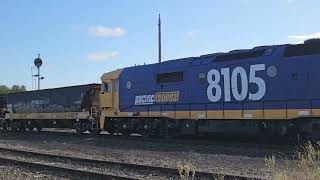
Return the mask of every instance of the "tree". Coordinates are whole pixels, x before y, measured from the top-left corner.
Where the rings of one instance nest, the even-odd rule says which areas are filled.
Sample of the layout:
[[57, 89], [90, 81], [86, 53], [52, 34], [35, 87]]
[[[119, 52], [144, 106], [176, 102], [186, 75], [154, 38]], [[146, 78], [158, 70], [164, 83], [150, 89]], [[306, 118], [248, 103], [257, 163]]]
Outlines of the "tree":
[[26, 86], [22, 85], [14, 85], [10, 88], [4, 85], [0, 85], [0, 94], [5, 94], [10, 93], [21, 92], [26, 91]]
[[21, 92], [22, 92], [26, 91], [26, 87], [23, 85], [19, 86], [21, 85], [13, 85], [10, 90], [10, 93]]
[[0, 85], [0, 94], [5, 94], [9, 92], [9, 88], [8, 87], [4, 85]]

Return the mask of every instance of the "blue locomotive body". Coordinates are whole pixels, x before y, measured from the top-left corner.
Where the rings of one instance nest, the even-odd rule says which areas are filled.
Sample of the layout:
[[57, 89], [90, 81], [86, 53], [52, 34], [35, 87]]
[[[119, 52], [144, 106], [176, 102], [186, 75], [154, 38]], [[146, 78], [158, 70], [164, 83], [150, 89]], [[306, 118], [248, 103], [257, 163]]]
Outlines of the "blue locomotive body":
[[148, 130], [143, 128], [153, 126], [160, 119], [165, 122], [165, 126], [161, 123], [155, 126], [167, 127], [173, 131], [197, 133], [202, 132], [226, 132], [230, 131], [255, 133], [260, 132], [276, 133], [286, 135], [291, 132], [312, 131], [319, 131], [319, 124], [317, 119], [320, 115], [320, 78], [319, 73], [320, 61], [320, 40], [308, 40], [304, 44], [290, 45], [263, 46], [245, 50], [237, 50], [226, 53], [218, 53], [174, 60], [156, 64], [131, 67], [105, 74], [102, 78], [103, 83], [110, 83], [117, 95], [106, 92], [105, 97], [111, 96], [118, 101], [112, 105], [102, 105], [102, 111], [106, 118], [107, 129], [113, 131], [112, 128], [125, 127], [119, 130], [125, 132], [138, 132]]
[[[169, 61], [159, 64], [139, 66], [124, 69], [119, 79], [120, 107], [121, 111], [132, 112], [179, 111], [199, 111], [222, 110], [237, 110], [241, 111], [248, 110], [291, 110], [301, 109], [306, 110], [295, 115], [298, 116], [312, 116], [311, 109], [315, 115], [320, 107], [320, 85], [317, 83], [320, 79], [318, 67], [320, 67], [320, 52], [319, 50], [314, 53], [297, 55], [286, 55], [292, 46], [297, 45], [283, 45], [281, 46], [275, 46], [261, 47], [248, 50], [235, 51], [225, 54], [215, 54], [192, 58]], [[160, 92], [179, 92], [179, 98], [174, 101], [169, 97], [163, 101], [158, 101], [154, 95]], [[284, 115], [280, 113], [278, 119], [294, 117], [288, 112]], [[245, 117], [236, 116], [231, 119], [241, 119]], [[320, 45], [313, 43], [311, 47]], [[260, 116], [256, 118], [266, 119]], [[131, 84], [129, 89], [126, 85]], [[275, 114], [272, 118], [277, 118]]]

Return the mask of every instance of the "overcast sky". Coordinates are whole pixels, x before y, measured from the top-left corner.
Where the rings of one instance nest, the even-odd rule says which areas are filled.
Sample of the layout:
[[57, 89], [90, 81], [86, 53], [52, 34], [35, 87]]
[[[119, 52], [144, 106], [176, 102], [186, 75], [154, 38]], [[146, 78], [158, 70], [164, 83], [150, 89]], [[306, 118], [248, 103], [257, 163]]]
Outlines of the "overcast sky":
[[100, 77], [104, 72], [137, 64], [157, 62], [157, 24], [158, 12], [162, 15], [163, 37], [163, 58], [167, 60], [237, 49], [253, 48], [255, 46], [302, 42], [306, 39], [320, 37], [320, 25], [319, 0], [169, 0], [89, 0], [56, 0], [52, 1], [34, 0], [0, 0], [0, 7], [0, 84], [10, 85], [15, 84], [26, 85], [30, 91], [32, 87], [31, 68], [34, 59], [39, 52], [43, 61], [42, 74], [45, 78], [42, 83], [45, 88], [100, 82]]

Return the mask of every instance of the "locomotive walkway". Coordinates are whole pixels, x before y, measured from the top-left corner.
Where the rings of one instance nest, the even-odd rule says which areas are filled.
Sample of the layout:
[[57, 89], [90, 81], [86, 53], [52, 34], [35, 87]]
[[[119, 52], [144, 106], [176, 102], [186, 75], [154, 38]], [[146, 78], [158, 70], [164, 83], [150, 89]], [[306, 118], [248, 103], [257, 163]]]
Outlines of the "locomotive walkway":
[[[73, 177], [81, 177], [80, 179], [154, 179], [179, 179], [179, 174], [178, 169], [134, 164], [101, 160], [89, 159], [65, 156], [28, 151], [8, 148], [0, 148], [0, 161], [9, 163], [11, 164], [25, 166], [34, 170], [48, 170], [52, 172], [58, 172], [67, 174]], [[194, 179], [213, 179], [218, 176], [227, 179], [236, 179], [240, 180], [253, 179], [260, 179], [253, 177], [246, 177], [212, 173], [206, 172], [195, 171]]]

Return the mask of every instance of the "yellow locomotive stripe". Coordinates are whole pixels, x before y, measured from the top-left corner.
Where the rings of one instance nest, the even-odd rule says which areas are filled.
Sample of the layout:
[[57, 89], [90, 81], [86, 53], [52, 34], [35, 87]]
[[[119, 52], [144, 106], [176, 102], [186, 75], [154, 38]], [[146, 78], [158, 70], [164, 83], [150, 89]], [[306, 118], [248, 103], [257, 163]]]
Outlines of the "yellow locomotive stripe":
[[244, 110], [243, 113], [243, 118], [248, 119], [262, 119], [264, 116], [264, 111], [262, 110]]
[[224, 112], [222, 111], [216, 110], [218, 111], [207, 111], [206, 115], [207, 113], [207, 119], [223, 119], [224, 116]]
[[89, 111], [85, 111], [83, 112], [66, 112], [48, 113], [11, 113], [6, 115], [6, 118], [9, 119], [20, 120], [18, 119], [25, 120], [29, 120], [27, 119], [34, 120], [58, 120], [77, 119], [89, 119], [90, 117], [90, 113]]
[[286, 114], [287, 110], [285, 109], [277, 109], [275, 110], [264, 110], [263, 112], [263, 116], [260, 118], [265, 119], [286, 119], [287, 115], [286, 116], [287, 112]]
[[224, 111], [220, 110], [198, 111], [161, 111], [163, 112], [158, 111], [142, 112], [137, 113], [129, 112], [123, 112], [115, 113], [118, 115], [114, 115], [114, 113], [107, 113], [112, 117], [168, 117], [174, 119], [222, 119], [279, 119], [291, 119], [301, 117], [320, 117], [320, 109], [276, 109], [272, 110], [226, 110]]

